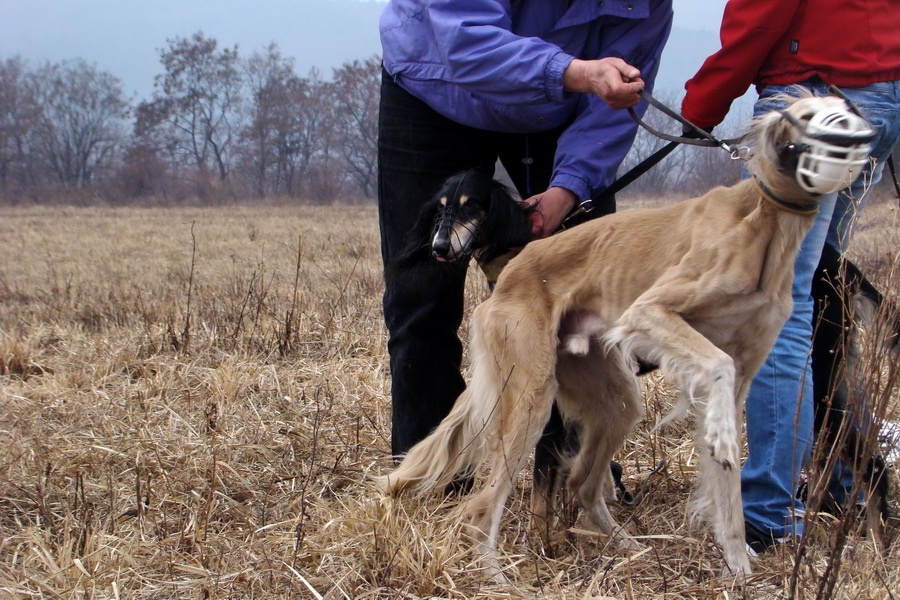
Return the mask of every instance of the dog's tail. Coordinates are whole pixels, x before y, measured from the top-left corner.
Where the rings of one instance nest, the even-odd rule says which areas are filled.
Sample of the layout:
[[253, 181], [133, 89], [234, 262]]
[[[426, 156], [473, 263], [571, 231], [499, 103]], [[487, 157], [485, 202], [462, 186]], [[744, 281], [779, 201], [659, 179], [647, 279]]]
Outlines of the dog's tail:
[[375, 479], [376, 486], [383, 494], [394, 495], [404, 491], [411, 491], [419, 494], [441, 489], [472, 475], [476, 469], [486, 458], [487, 450], [486, 440], [496, 427], [498, 405], [500, 390], [495, 386], [496, 374], [484, 371], [492, 368], [493, 360], [478, 360], [479, 355], [486, 357], [486, 353], [477, 351], [478, 344], [473, 338], [473, 375], [471, 385], [457, 399], [452, 410], [430, 435], [410, 449], [399, 466], [390, 474]]

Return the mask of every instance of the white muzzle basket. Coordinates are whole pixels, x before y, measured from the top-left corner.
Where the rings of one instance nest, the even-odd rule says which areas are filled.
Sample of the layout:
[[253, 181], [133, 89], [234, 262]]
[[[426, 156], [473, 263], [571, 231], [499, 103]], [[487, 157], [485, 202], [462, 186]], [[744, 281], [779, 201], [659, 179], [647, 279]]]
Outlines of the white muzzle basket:
[[847, 187], [858, 177], [868, 160], [875, 131], [866, 119], [846, 108], [828, 108], [815, 113], [806, 125], [799, 124], [793, 118], [787, 117], [802, 133], [797, 148], [796, 180], [803, 189], [814, 194], [828, 194]]

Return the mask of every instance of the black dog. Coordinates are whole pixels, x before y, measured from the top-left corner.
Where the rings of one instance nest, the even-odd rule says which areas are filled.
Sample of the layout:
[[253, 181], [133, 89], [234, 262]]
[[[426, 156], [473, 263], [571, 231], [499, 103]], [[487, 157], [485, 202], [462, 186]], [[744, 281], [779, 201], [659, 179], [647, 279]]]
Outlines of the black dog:
[[513, 249], [522, 247], [532, 239], [529, 217], [531, 210], [516, 199], [511, 190], [482, 171], [477, 169], [462, 172], [448, 178], [439, 190], [423, 208], [414, 229], [408, 233], [404, 249], [398, 257], [386, 265], [385, 278], [394, 283], [401, 283], [401, 278], [410, 273], [410, 269], [425, 269], [439, 277], [450, 263], [465, 267], [472, 256], [483, 266]]
[[[491, 289], [504, 262], [501, 258], [532, 240], [530, 218], [532, 210], [517, 200], [510, 189], [484, 172], [476, 169], [462, 172], [449, 177], [421, 211], [415, 226], [407, 235], [403, 251], [385, 267], [385, 279], [401, 295], [406, 285], [418, 286], [421, 281], [448, 276], [454, 269], [466, 269], [473, 255], [486, 274]], [[571, 451], [571, 438], [567, 433], [558, 410], [554, 408], [552, 417], [536, 450], [533, 493], [552, 500], [561, 479], [559, 471], [561, 453]], [[467, 488], [467, 482], [461, 482], [460, 487]]]
[[[886, 523], [890, 512], [888, 501], [889, 482], [885, 472], [886, 465], [877, 447], [873, 453], [863, 454], [864, 433], [857, 422], [844, 422], [849, 419], [857, 420], [849, 404], [850, 394], [848, 378], [852, 377], [848, 364], [855, 350], [850, 332], [855, 330], [861, 308], [856, 310], [854, 303], [867, 302], [877, 309], [886, 302], [881, 293], [865, 278], [860, 269], [827, 243], [814, 278], [812, 293], [816, 303], [816, 320], [812, 351], [812, 363], [815, 404], [815, 428], [817, 444], [826, 451], [821, 458], [824, 464], [828, 449], [834, 447], [839, 435], [843, 438], [839, 448], [841, 459], [855, 467], [856, 472], [863, 475], [868, 495], [874, 504], [867, 507], [869, 527], [877, 537], [881, 534], [881, 524]], [[896, 351], [900, 339], [895, 325], [890, 345]], [[897, 312], [886, 306], [882, 308], [891, 320], [896, 320]]]

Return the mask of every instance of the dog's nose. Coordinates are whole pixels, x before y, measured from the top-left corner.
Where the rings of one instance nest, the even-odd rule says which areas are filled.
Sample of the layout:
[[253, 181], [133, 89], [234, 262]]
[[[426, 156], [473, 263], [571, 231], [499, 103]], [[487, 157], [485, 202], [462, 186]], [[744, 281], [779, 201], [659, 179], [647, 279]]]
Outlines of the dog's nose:
[[450, 244], [448, 239], [443, 236], [436, 236], [432, 243], [432, 251], [434, 256], [440, 258], [446, 258], [450, 251]]

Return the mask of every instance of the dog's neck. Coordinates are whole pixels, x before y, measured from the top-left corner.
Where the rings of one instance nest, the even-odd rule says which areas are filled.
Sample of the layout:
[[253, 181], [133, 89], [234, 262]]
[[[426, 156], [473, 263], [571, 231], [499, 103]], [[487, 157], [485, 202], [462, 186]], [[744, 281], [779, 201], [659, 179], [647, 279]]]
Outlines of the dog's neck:
[[753, 176], [753, 181], [762, 198], [780, 210], [794, 214], [804, 216], [815, 215], [819, 209], [819, 202], [815, 199], [811, 199], [803, 201], [792, 201], [786, 200], [777, 195], [757, 177]]

